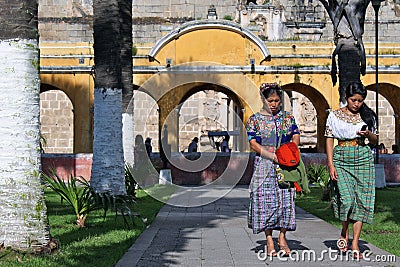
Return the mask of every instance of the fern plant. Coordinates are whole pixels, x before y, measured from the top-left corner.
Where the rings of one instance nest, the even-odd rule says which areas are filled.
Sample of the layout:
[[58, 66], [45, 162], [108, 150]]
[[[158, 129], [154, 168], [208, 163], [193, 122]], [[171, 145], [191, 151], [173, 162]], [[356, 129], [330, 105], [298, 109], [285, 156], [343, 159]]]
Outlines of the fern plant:
[[85, 222], [87, 217], [91, 211], [99, 209], [99, 205], [97, 203], [93, 188], [90, 185], [82, 176], [75, 177], [72, 175], [65, 181], [54, 171], [52, 171], [50, 176], [44, 173], [42, 175], [42, 179], [48, 187], [61, 196], [61, 198], [69, 203], [73, 209], [77, 217], [76, 223], [80, 227], [85, 227]]

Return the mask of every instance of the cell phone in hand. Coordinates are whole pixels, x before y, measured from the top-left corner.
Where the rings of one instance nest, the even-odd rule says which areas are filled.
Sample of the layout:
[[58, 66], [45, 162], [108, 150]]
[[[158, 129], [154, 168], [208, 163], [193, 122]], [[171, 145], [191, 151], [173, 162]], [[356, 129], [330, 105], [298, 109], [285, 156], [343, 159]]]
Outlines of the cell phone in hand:
[[367, 129], [367, 125], [363, 125], [360, 131], [366, 131]]

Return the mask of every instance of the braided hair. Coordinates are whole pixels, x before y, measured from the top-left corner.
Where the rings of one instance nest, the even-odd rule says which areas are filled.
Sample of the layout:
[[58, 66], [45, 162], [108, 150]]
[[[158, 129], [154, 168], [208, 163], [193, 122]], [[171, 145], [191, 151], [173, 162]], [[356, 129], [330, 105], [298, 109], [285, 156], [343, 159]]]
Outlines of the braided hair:
[[260, 86], [260, 94], [266, 99], [275, 93], [276, 93], [279, 97], [282, 101], [283, 92], [280, 86], [276, 83], [262, 83]]

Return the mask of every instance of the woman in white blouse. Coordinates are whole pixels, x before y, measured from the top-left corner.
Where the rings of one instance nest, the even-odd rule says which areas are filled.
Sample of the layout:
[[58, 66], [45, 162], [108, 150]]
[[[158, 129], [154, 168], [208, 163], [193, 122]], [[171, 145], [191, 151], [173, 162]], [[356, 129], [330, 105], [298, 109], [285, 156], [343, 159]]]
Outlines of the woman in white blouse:
[[[347, 105], [337, 110], [332, 111], [329, 115], [327, 121], [325, 134], [326, 138], [326, 145], [327, 163], [331, 180], [333, 180], [337, 192], [333, 199], [333, 204], [335, 216], [342, 221], [342, 230], [337, 245], [342, 252], [346, 252], [348, 248], [349, 234], [349, 224], [353, 222], [353, 238], [351, 246], [353, 257], [358, 259], [362, 258], [359, 246], [359, 239], [363, 223], [372, 223], [374, 209], [375, 195], [375, 174], [373, 154], [369, 146], [365, 144], [366, 139], [375, 146], [377, 141], [376, 130], [376, 125], [377, 115], [364, 102], [367, 95], [367, 91], [361, 82], [354, 82], [349, 84], [346, 90], [346, 95]], [[334, 147], [334, 139], [338, 139], [338, 144]]]

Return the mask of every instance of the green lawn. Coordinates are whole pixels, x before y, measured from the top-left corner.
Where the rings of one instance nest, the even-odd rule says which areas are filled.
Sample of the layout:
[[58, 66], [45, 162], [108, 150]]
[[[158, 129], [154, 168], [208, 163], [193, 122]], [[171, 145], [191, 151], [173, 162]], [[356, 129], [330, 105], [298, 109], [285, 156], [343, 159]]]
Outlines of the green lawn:
[[106, 219], [103, 221], [103, 212], [101, 211], [90, 213], [87, 219], [87, 227], [81, 229], [75, 225], [76, 218], [71, 208], [65, 203], [60, 203], [60, 197], [53, 192], [46, 190], [46, 196], [51, 234], [55, 239], [59, 240], [61, 248], [52, 255], [36, 257], [13, 252], [9, 250], [0, 250], [0, 266], [22, 266], [43, 267], [48, 266], [83, 267], [94, 266], [99, 267], [103, 266], [107, 267], [114, 266], [123, 255], [139, 236], [154, 219], [159, 210], [164, 204], [147, 195], [143, 190], [137, 190], [137, 201], [134, 210], [140, 213], [143, 218], [147, 218], [146, 222], [138, 218], [135, 219], [135, 226], [128, 229], [124, 223], [122, 216], [116, 218], [114, 212], [108, 212]]
[[[372, 225], [364, 224], [361, 235], [362, 239], [378, 247], [398, 256], [400, 256], [400, 209], [397, 201], [400, 199], [400, 187], [391, 187], [383, 189], [376, 189], [376, 198], [374, 220]], [[321, 201], [322, 191], [320, 188], [311, 188], [311, 193], [308, 195], [300, 197], [296, 199], [296, 205], [322, 219], [340, 228], [342, 224], [333, 215], [333, 211], [329, 206], [329, 202], [325, 202]]]
[[[122, 217], [115, 218], [114, 213], [109, 213], [104, 221], [102, 217], [102, 211], [93, 212], [88, 216], [86, 228], [79, 228], [74, 224], [75, 220], [72, 209], [66, 204], [60, 202], [59, 196], [50, 191], [45, 191], [52, 237], [59, 240], [62, 248], [53, 254], [40, 257], [35, 257], [6, 250], [0, 250], [0, 266], [26, 266], [39, 267], [54, 266], [76, 267], [86, 266], [104, 267], [114, 266], [142, 232], [151, 224], [160, 208], [163, 206], [163, 202], [158, 201], [141, 190], [137, 190], [138, 199], [134, 209], [141, 214], [143, 218], [148, 218], [145, 223], [137, 217], [135, 227], [128, 229], [124, 224]], [[373, 225], [364, 224], [361, 238], [393, 254], [400, 256], [400, 210], [397, 204], [397, 200], [400, 196], [400, 188], [388, 188], [376, 190], [376, 211]], [[328, 202], [321, 202], [322, 190], [318, 188], [311, 188], [311, 193], [305, 196], [296, 199], [296, 204], [305, 210], [340, 228], [340, 223], [334, 216]], [[174, 189], [158, 187], [148, 191], [159, 199], [167, 199]]]

